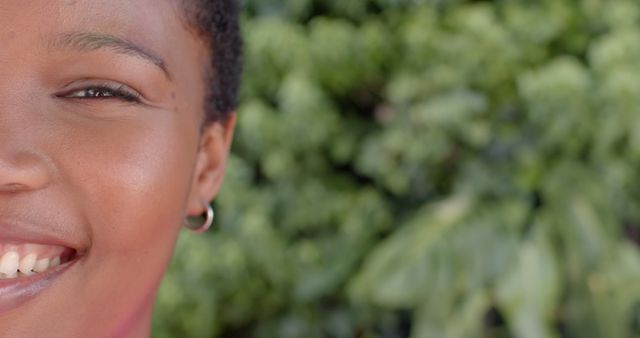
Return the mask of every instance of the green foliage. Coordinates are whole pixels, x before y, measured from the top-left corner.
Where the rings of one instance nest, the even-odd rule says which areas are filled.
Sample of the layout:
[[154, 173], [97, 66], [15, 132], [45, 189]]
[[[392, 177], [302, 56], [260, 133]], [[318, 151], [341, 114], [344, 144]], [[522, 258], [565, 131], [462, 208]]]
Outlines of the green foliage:
[[298, 0], [294, 1], [248, 0], [245, 5], [246, 69], [237, 135], [225, 185], [216, 202], [218, 230], [200, 237], [187, 233], [180, 239], [177, 254], [160, 292], [154, 327], [155, 337], [349, 338], [578, 337], [640, 337], [640, 254], [634, 241], [640, 238], [640, 193], [635, 185], [640, 181], [640, 103], [640, 3], [634, 0], [453, 1], [435, 0]]

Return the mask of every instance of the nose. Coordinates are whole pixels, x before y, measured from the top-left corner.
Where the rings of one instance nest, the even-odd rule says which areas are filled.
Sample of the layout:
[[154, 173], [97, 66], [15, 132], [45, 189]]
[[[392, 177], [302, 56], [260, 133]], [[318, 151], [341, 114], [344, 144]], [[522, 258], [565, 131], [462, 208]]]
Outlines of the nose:
[[38, 100], [29, 99], [29, 91], [22, 88], [30, 88], [28, 82], [23, 82], [18, 76], [1, 76], [0, 81], [0, 194], [39, 190], [48, 185], [52, 179], [55, 167], [43, 149], [48, 143], [46, 130], [41, 127], [39, 112], [43, 110]]
[[51, 170], [47, 160], [42, 156], [36, 153], [25, 151], [9, 153], [0, 147], [0, 193], [13, 193], [43, 189], [51, 181]]

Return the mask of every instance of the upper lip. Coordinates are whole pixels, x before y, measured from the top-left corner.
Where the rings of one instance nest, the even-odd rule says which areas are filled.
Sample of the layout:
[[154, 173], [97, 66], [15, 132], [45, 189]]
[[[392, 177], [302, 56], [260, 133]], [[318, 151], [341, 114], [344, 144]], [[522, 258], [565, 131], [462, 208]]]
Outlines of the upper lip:
[[0, 243], [8, 242], [29, 243], [67, 247], [73, 249], [77, 252], [83, 251], [79, 243], [62, 233], [63, 228], [49, 224], [28, 222], [12, 220], [0, 219]]

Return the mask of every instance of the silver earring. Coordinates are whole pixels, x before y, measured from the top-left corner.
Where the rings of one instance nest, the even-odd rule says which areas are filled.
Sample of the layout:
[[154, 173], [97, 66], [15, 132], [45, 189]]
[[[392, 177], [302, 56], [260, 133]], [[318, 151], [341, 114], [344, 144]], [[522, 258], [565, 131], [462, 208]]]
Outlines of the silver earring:
[[[212, 226], [215, 215], [212, 207], [209, 203], [205, 203], [206, 210], [202, 216], [194, 216], [196, 217], [191, 216], [187, 217], [184, 226], [188, 229], [192, 231], [197, 233], [201, 233], [205, 232]], [[203, 223], [202, 218], [205, 218]], [[196, 221], [193, 220], [196, 219]]]

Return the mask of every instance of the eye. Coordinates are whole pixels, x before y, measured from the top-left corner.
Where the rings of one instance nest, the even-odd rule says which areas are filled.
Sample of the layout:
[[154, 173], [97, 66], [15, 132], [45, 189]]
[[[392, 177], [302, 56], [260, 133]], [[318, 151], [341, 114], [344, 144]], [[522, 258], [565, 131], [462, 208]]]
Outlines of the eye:
[[127, 102], [136, 103], [141, 103], [141, 95], [127, 86], [123, 85], [114, 86], [110, 85], [93, 85], [80, 89], [75, 89], [57, 96], [65, 98], [88, 100], [89, 99], [115, 99]]

